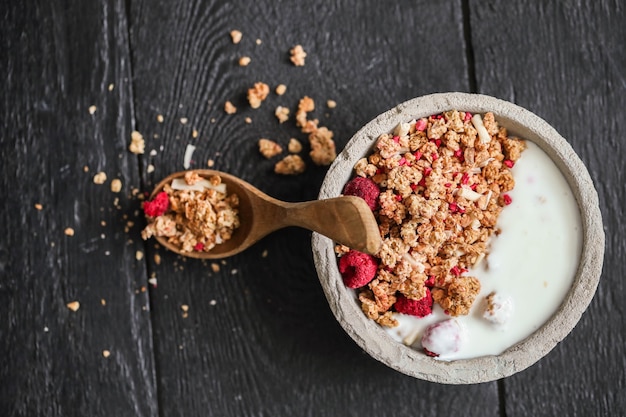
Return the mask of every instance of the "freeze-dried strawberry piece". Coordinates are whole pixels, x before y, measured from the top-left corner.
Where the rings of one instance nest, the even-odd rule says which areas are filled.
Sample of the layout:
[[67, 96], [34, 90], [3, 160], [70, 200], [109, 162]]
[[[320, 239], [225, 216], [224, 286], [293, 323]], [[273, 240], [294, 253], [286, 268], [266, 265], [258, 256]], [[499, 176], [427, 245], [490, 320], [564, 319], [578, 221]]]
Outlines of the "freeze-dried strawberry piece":
[[350, 250], [347, 254], [343, 255], [339, 260], [339, 270], [342, 276], [345, 285], [350, 288], [358, 288], [367, 284], [373, 279], [377, 272], [378, 264], [373, 256], [354, 250]]
[[377, 200], [380, 193], [380, 190], [376, 184], [372, 179], [361, 177], [356, 177], [348, 182], [344, 188], [343, 194], [346, 195], [358, 196], [365, 200], [371, 210], [375, 210], [377, 206]]
[[397, 297], [396, 303], [394, 305], [396, 311], [400, 313], [411, 315], [419, 317], [424, 317], [432, 313], [432, 307], [433, 301], [430, 290], [426, 287], [426, 296], [419, 300], [410, 299], [400, 294]]
[[161, 191], [163, 192], [158, 193], [155, 198], [151, 201], [146, 201], [144, 204], [144, 212], [146, 216], [153, 217], [157, 217], [162, 215], [166, 212], [169, 207], [169, 198], [167, 192]]
[[467, 340], [467, 331], [456, 319], [450, 319], [430, 325], [426, 329], [423, 335], [422, 342], [422, 346], [426, 354], [430, 356], [448, 355], [459, 351]]

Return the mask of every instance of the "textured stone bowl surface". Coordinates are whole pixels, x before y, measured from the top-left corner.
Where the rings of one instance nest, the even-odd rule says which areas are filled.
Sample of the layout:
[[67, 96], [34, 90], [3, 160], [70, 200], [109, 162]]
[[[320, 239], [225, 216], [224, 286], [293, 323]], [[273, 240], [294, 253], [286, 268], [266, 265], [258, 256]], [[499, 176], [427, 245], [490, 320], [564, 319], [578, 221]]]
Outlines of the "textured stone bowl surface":
[[498, 122], [512, 134], [535, 143], [549, 155], [565, 176], [579, 205], [583, 227], [583, 248], [573, 285], [557, 312], [536, 332], [499, 355], [452, 361], [438, 361], [394, 340], [378, 325], [363, 314], [352, 290], [345, 287], [339, 274], [332, 241], [318, 234], [313, 234], [312, 245], [317, 272], [330, 306], [337, 320], [354, 341], [372, 357], [405, 374], [422, 379], [441, 383], [462, 384], [486, 382], [512, 375], [532, 365], [544, 356], [570, 333], [593, 298], [601, 273], [604, 251], [604, 235], [597, 193], [585, 166], [564, 138], [546, 122], [532, 113], [514, 104], [488, 96], [462, 93], [440, 93], [412, 99], [378, 116], [355, 134], [330, 168], [322, 185], [319, 199], [339, 196], [345, 184], [353, 174], [353, 165], [368, 153], [380, 134], [390, 132], [399, 123], [455, 109], [475, 113], [493, 112]]

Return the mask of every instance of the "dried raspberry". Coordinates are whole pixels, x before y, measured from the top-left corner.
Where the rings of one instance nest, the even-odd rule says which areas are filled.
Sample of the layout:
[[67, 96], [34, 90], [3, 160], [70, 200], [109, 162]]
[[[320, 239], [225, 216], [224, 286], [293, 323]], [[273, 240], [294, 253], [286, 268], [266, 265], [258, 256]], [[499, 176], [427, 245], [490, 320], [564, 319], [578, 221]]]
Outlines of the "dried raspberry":
[[425, 348], [423, 348], [424, 352], [427, 356], [433, 357], [437, 357], [440, 356], [439, 354], [432, 352]]
[[467, 331], [458, 321], [451, 319], [430, 325], [425, 329], [422, 339], [422, 346], [425, 350], [425, 353], [429, 355], [449, 355], [459, 351], [465, 343], [467, 338]]
[[339, 270], [342, 276], [345, 285], [350, 288], [358, 288], [367, 284], [373, 279], [376, 274], [378, 267], [377, 261], [370, 255], [355, 250], [351, 250], [339, 259]]
[[194, 250], [200, 252], [198, 251], [202, 251], [204, 248], [204, 244], [202, 242], [198, 242], [194, 247]]
[[157, 217], [162, 215], [166, 212], [169, 207], [169, 198], [167, 192], [161, 191], [163, 192], [158, 193], [155, 198], [151, 201], [146, 201], [144, 204], [144, 212], [146, 216], [153, 217]]
[[415, 127], [417, 131], [423, 131], [425, 130], [427, 125], [427, 121], [424, 119], [420, 119], [416, 121]]
[[510, 205], [512, 203], [512, 199], [508, 194], [504, 194], [503, 196], [503, 200], [505, 205]]
[[425, 286], [429, 288], [432, 288], [435, 284], [435, 276], [433, 275], [431, 275], [424, 283]]
[[513, 168], [514, 164], [514, 161], [510, 160], [509, 161], [508, 159], [503, 161], [503, 164], [509, 168]]
[[424, 317], [432, 313], [432, 307], [433, 301], [430, 290], [426, 287], [426, 296], [419, 300], [410, 299], [400, 294], [397, 297], [396, 304], [395, 302], [394, 306], [397, 312], [401, 313], [415, 316], [420, 317]]
[[371, 210], [375, 210], [377, 206], [377, 202], [380, 191], [378, 187], [374, 181], [368, 178], [360, 177], [356, 177], [348, 182], [344, 188], [343, 194], [346, 195], [358, 196], [365, 200]]

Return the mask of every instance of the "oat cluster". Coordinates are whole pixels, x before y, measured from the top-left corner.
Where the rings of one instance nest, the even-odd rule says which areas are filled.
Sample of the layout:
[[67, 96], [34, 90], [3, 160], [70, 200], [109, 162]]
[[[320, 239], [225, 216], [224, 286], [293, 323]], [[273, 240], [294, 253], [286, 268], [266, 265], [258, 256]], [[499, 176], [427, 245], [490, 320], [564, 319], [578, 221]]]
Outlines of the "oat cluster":
[[[239, 203], [238, 195], [233, 192], [229, 195], [212, 188], [206, 188], [202, 191], [186, 190], [174, 190], [168, 183], [163, 190], [167, 195], [169, 202], [168, 208], [160, 215], [148, 219], [149, 223], [142, 232], [142, 238], [146, 240], [152, 236], [165, 237], [168, 242], [180, 248], [182, 252], [203, 251], [209, 251], [217, 245], [230, 239], [235, 229], [239, 227], [238, 207]], [[188, 171], [184, 178], [186, 184], [192, 185], [203, 179], [194, 171]], [[207, 179], [216, 189], [221, 183], [221, 176], [214, 175]]]
[[[452, 316], [467, 315], [481, 288], [477, 278], [465, 275], [469, 268], [481, 262], [486, 255], [488, 238], [496, 231], [496, 221], [503, 207], [512, 202], [507, 192], [513, 189], [515, 183], [510, 169], [519, 158], [526, 144], [522, 141], [508, 136], [506, 129], [499, 126], [492, 113], [486, 113], [483, 117], [464, 112], [450, 111], [444, 113], [398, 125], [393, 133], [380, 135], [371, 154], [355, 163], [355, 171], [358, 176], [370, 178], [379, 186], [378, 208], [374, 212], [378, 222], [383, 244], [377, 256], [379, 263], [377, 274], [369, 284], [357, 290], [365, 314], [382, 325], [392, 327], [398, 325], [392, 314], [394, 304], [401, 295], [409, 299], [418, 300], [426, 296], [426, 287], [430, 288], [433, 300]], [[338, 247], [340, 256], [347, 248]]]

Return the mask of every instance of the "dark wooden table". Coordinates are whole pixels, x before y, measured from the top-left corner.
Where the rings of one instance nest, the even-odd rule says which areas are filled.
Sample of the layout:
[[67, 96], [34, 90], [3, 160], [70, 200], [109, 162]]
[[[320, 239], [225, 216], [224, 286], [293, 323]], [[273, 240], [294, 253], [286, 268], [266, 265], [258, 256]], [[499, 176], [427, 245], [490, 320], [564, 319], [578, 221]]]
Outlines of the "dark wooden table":
[[[3, 94], [0, 143], [0, 415], [7, 416], [533, 416], [623, 416], [626, 412], [625, 202], [626, 128], [626, 7], [621, 1], [387, 1], [146, 1], [23, 1], [3, 1], [1, 20]], [[181, 170], [187, 144], [197, 146], [191, 167], [203, 169], [212, 158], [216, 168], [238, 175], [277, 198], [292, 201], [315, 199], [326, 169], [312, 165], [299, 177], [279, 177], [272, 172], [273, 162], [259, 156], [255, 141], [266, 136], [285, 145], [291, 136], [307, 141], [292, 122], [298, 99], [307, 94], [317, 101], [315, 116], [334, 131], [338, 150], [372, 117], [411, 97], [442, 91], [480, 92], [508, 100], [531, 110], [551, 123], [571, 144], [587, 166], [598, 190], [607, 238], [604, 272], [595, 298], [574, 331], [539, 363], [512, 377], [492, 383], [469, 386], [444, 386], [413, 379], [383, 366], [362, 352], [335, 322], [320, 287], [312, 261], [309, 231], [290, 229], [273, 234], [243, 254], [224, 260], [216, 273], [208, 262], [183, 259], [141, 240], [141, 200], [137, 197], [170, 172]], [[258, 111], [248, 108], [244, 93], [255, 81], [288, 85], [285, 96], [271, 95]], [[128, 151], [131, 132], [136, 129], [145, 136], [146, 153], [139, 156]], [[308, 54], [305, 67], [292, 66], [287, 51], [300, 43]], [[278, 104], [291, 108], [292, 120], [280, 126], [272, 113]], [[228, 33], [234, 28], [243, 31], [242, 43], [233, 44]], [[230, 99], [240, 110], [228, 116], [222, 107]], [[107, 182], [99, 186], [92, 181], [97, 172], [106, 172]], [[124, 185], [118, 194], [109, 189], [115, 177]], [[243, 55], [251, 57], [250, 66], [240, 67], [236, 61]], [[74, 300], [81, 304], [75, 312], [65, 306]], [[336, 109], [326, 108], [328, 98], [337, 101]]]

